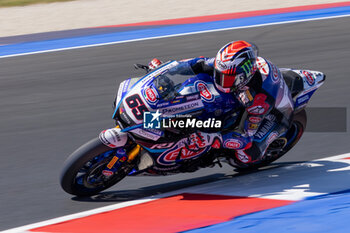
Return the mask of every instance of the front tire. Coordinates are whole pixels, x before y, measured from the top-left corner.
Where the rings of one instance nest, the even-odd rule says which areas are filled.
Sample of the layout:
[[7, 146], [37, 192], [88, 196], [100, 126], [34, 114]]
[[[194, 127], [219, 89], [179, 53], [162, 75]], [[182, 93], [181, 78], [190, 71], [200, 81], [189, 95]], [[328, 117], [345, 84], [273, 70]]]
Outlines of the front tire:
[[[104, 168], [111, 158], [103, 156], [107, 152], [115, 150], [103, 144], [98, 137], [86, 143], [71, 154], [64, 163], [60, 178], [60, 183], [64, 191], [70, 194], [78, 196], [89, 196], [94, 195], [112, 186], [124, 178], [133, 168], [133, 164], [125, 163], [111, 177], [105, 178], [101, 173]], [[96, 184], [87, 182], [92, 175], [96, 176], [100, 176], [101, 180], [100, 182], [96, 182]], [[109, 153], [112, 156], [116, 153]]]

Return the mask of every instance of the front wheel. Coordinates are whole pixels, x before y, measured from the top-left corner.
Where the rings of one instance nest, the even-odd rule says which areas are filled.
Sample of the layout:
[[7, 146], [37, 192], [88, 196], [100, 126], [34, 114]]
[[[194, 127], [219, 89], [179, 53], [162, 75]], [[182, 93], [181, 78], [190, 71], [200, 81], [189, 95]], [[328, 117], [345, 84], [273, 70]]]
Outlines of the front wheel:
[[107, 175], [103, 174], [108, 164], [116, 154], [116, 150], [106, 146], [96, 137], [79, 148], [68, 157], [64, 163], [60, 178], [60, 183], [62, 187], [67, 193], [78, 196], [89, 196], [94, 195], [112, 186], [124, 178], [134, 167], [134, 163], [125, 162], [112, 174]]

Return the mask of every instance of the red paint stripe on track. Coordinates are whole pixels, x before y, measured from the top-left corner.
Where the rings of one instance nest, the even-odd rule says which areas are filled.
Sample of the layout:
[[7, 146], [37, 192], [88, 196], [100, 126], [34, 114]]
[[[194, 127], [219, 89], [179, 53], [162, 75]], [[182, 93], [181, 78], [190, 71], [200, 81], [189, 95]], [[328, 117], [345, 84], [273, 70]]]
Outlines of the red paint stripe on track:
[[181, 18], [175, 19], [163, 20], [143, 22], [137, 23], [125, 24], [94, 27], [95, 28], [121, 27], [138, 26], [155, 26], [180, 24], [199, 23], [216, 21], [248, 17], [268, 15], [286, 13], [302, 11], [322, 9], [328, 8], [339, 7], [350, 6], [350, 1], [345, 1], [347, 2], [329, 3], [325, 4], [309, 5], [292, 7], [272, 9], [252, 11], [235, 13], [219, 14], [215, 15], [192, 17]]
[[254, 198], [230, 196], [199, 194], [191, 194], [185, 193], [183, 194], [156, 200], [141, 204], [90, 216], [72, 220], [48, 226], [32, 229], [31, 232], [89, 233], [104, 232], [118, 232], [157, 233], [176, 232], [188, 230], [215, 224], [226, 221], [238, 216], [264, 210], [287, 205], [294, 202], [292, 201], [277, 200], [258, 198]]

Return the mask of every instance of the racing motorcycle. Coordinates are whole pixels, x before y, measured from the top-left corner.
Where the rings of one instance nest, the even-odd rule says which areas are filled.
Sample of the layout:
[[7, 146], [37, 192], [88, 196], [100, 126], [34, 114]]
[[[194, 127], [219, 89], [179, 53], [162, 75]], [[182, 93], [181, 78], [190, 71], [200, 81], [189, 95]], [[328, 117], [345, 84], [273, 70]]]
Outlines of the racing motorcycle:
[[[127, 176], [150, 175], [168, 175], [186, 172], [193, 172], [201, 168], [212, 167], [217, 164], [221, 166], [221, 162], [227, 162], [234, 166], [228, 159], [233, 156], [233, 149], [222, 149], [217, 141], [212, 141], [210, 145], [198, 148], [186, 143], [189, 136], [195, 134], [199, 122], [210, 127], [200, 129], [202, 134], [217, 132], [237, 127], [243, 110], [239, 103], [229, 94], [219, 92], [216, 88], [212, 78], [206, 74], [195, 74], [188, 65], [175, 61], [170, 61], [153, 70], [149, 70], [143, 77], [127, 79], [120, 84], [114, 104], [114, 110], [113, 118], [116, 123], [116, 127], [102, 131], [99, 136], [81, 146], [66, 159], [60, 178], [61, 187], [68, 193], [79, 196], [89, 196], [97, 194], [115, 184]], [[294, 102], [294, 109], [292, 121], [288, 130], [277, 138], [271, 138], [271, 142], [265, 152], [261, 163], [254, 165], [253, 169], [265, 166], [276, 160], [286, 153], [296, 144], [303, 134], [307, 121], [305, 107], [313, 94], [325, 81], [325, 75], [317, 71], [286, 69], [279, 69], [279, 74], [283, 76], [285, 88], [289, 88]], [[260, 130], [260, 137], [269, 135], [270, 129], [266, 128]], [[190, 127], [184, 128], [176, 127], [175, 122], [180, 126], [181, 120]], [[235, 148], [235, 141], [226, 142], [226, 147]], [[122, 148], [117, 146], [118, 142], [124, 140]], [[272, 74], [273, 67], [267, 67], [265, 62], [265, 71], [270, 69]], [[148, 69], [146, 66], [137, 65], [137, 67]], [[122, 138], [122, 134], [127, 136]]]

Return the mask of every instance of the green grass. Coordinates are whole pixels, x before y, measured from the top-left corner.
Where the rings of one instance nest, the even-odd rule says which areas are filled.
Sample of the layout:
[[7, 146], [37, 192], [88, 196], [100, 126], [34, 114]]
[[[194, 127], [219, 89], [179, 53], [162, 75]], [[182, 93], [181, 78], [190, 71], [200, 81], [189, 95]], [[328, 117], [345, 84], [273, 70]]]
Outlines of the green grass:
[[72, 0], [0, 0], [0, 7], [7, 7], [20, 6], [24, 6], [33, 4], [46, 3], [59, 2], [74, 1]]

